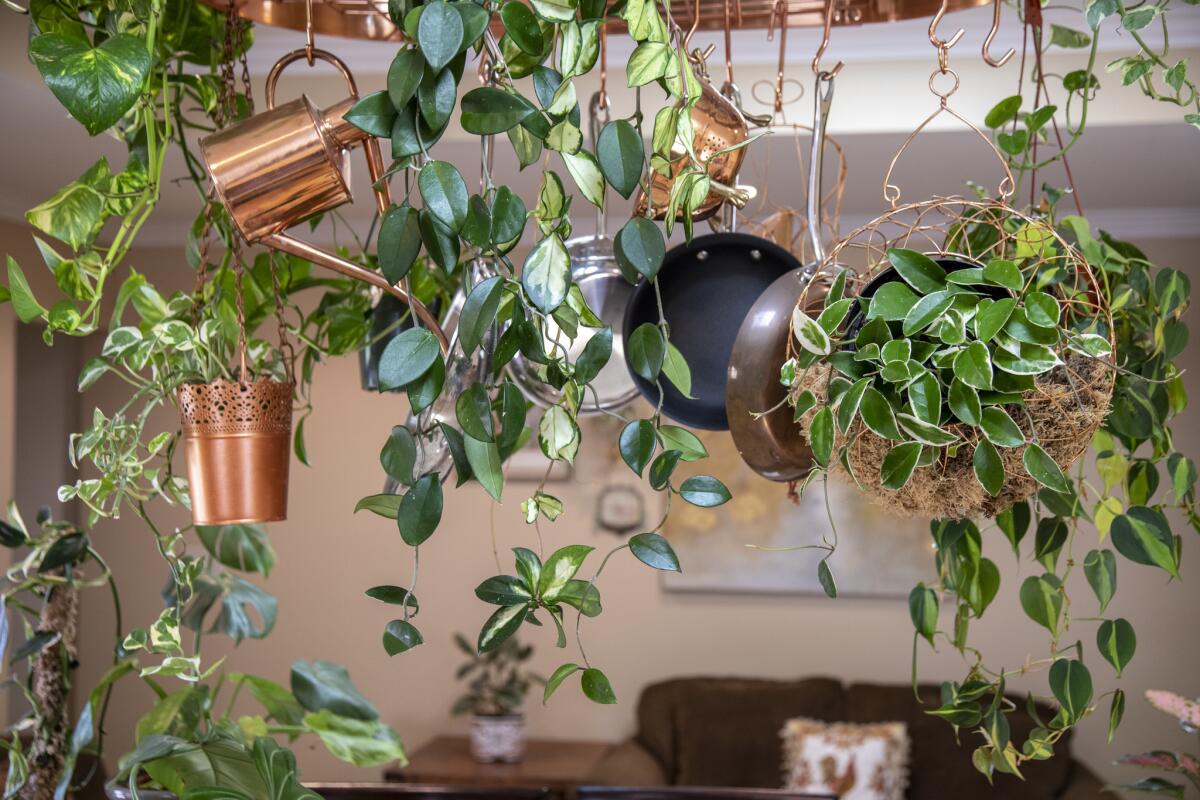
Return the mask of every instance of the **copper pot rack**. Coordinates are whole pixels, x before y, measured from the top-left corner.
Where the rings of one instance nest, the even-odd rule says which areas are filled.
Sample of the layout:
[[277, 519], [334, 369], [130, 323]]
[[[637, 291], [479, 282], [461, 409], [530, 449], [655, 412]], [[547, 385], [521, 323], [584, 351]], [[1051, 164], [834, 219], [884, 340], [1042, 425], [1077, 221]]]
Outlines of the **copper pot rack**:
[[[387, 0], [312, 0], [312, 31], [317, 34], [381, 41], [402, 41], [405, 37], [387, 15]], [[832, 25], [847, 26], [932, 17], [942, 5], [941, 0], [833, 0]], [[306, 0], [233, 0], [240, 16], [257, 23], [300, 31], [306, 30]], [[741, 0], [733, 4], [731, 27], [735, 29], [768, 29], [777, 17], [777, 0]], [[825, 24], [826, 0], [781, 0], [786, 5], [787, 27], [819, 27]], [[699, 0], [699, 30], [724, 30], [724, 0]], [[689, 28], [693, 20], [692, 3], [678, 2], [672, 9], [673, 18], [683, 28]], [[985, 5], [992, 0], [947, 0], [946, 10], [955, 11]], [[213, 7], [223, 9], [228, 7], [227, 0], [202, 0]]]

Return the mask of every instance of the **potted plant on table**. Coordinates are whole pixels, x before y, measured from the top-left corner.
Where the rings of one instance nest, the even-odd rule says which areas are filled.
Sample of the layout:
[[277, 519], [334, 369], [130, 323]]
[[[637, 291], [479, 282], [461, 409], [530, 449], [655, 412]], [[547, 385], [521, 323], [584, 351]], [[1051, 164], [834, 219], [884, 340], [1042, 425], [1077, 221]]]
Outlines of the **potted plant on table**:
[[515, 638], [507, 639], [497, 648], [481, 653], [461, 634], [455, 634], [455, 643], [469, 658], [458, 670], [456, 678], [468, 681], [465, 693], [455, 702], [452, 711], [455, 715], [471, 713], [470, 752], [476, 760], [485, 763], [514, 763], [520, 761], [524, 753], [526, 738], [525, 718], [520, 709], [532, 684], [544, 684], [543, 678], [521, 667], [533, 654], [533, 646], [520, 644]]

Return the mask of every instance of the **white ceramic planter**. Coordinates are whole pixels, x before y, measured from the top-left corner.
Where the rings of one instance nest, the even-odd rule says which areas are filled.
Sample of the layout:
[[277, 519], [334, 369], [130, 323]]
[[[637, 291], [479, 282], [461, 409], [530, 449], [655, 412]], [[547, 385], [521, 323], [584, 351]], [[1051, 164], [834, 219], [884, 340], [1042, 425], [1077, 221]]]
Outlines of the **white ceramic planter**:
[[472, 719], [470, 734], [470, 752], [477, 761], [484, 763], [515, 763], [520, 761], [524, 754], [526, 738], [525, 721], [521, 714], [491, 716], [477, 715]]

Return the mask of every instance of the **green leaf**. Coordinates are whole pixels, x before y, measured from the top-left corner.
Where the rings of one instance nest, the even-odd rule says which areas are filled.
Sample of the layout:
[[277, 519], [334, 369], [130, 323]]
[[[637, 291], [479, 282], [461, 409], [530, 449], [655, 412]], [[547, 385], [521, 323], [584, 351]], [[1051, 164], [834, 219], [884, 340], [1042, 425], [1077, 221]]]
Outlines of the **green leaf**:
[[577, 425], [569, 412], [561, 406], [553, 406], [544, 413], [539, 423], [538, 439], [542, 451], [549, 459], [572, 462], [578, 450], [581, 434]]
[[151, 57], [145, 40], [129, 33], [119, 33], [105, 38], [97, 47], [92, 47], [86, 40], [62, 33], [45, 33], [32, 37], [29, 44], [29, 56], [54, 95], [70, 114], [94, 136], [114, 126], [136, 103], [151, 68]]
[[72, 533], [56, 540], [45, 553], [38, 567], [38, 574], [44, 574], [71, 565], [75, 565], [80, 562], [86, 557], [89, 544], [89, 538], [84, 533]]
[[523, 3], [511, 0], [502, 6], [500, 13], [507, 35], [520, 50], [528, 55], [537, 57], [542, 55], [545, 49], [545, 43], [540, 26], [536, 17], [530, 8]]
[[993, 444], [1008, 448], [1020, 446], [1025, 443], [1024, 434], [1004, 409], [998, 406], [989, 406], [983, 409], [980, 425], [985, 437]]
[[880, 318], [886, 321], [902, 321], [919, 299], [906, 283], [898, 282], [884, 283], [871, 298], [867, 312], [867, 320]]
[[605, 180], [595, 156], [585, 150], [581, 149], [574, 153], [562, 152], [560, 154], [570, 175], [586, 199], [594, 205], [602, 208], [604, 204], [604, 194]]
[[837, 598], [837, 593], [836, 582], [832, 572], [828, 565], [828, 557], [819, 560], [817, 571], [818, 580], [823, 590], [828, 597], [833, 598]]
[[1100, 614], [1104, 612], [1115, 593], [1117, 583], [1116, 562], [1112, 551], [1106, 550], [1092, 550], [1086, 556], [1084, 562], [1084, 569], [1085, 575], [1100, 605]]
[[400, 49], [394, 57], [389, 67], [386, 80], [388, 96], [396, 112], [402, 110], [414, 96], [424, 73], [425, 61], [419, 50], [410, 47]]
[[397, 119], [397, 110], [392, 104], [387, 91], [379, 91], [368, 94], [357, 101], [344, 115], [345, 121], [373, 136], [387, 139], [393, 135], [393, 129]]
[[330, 753], [343, 761], [359, 767], [381, 766], [392, 762], [405, 760], [403, 745], [398, 735], [388, 726], [376, 721], [368, 722], [342, 716], [330, 711], [323, 711], [304, 715], [304, 729], [316, 733]]
[[[453, 112], [457, 94], [457, 76], [453, 67], [447, 67], [436, 73], [428, 72], [423, 76], [417, 91], [418, 107], [423, 122], [430, 132], [439, 132], [444, 130]], [[430, 145], [441, 133], [426, 134], [423, 127], [422, 136]]]
[[496, 610], [488, 619], [481, 630], [476, 648], [481, 655], [497, 648], [513, 635], [524, 621], [528, 613], [528, 609], [524, 604], [503, 606]]
[[17, 263], [12, 257], [7, 256], [7, 273], [13, 308], [19, 320], [23, 323], [29, 323], [37, 319], [42, 318], [46, 311], [37, 301], [22, 271]]
[[666, 43], [660, 42], [645, 41], [636, 46], [626, 66], [627, 84], [631, 88], [646, 85], [665, 76], [667, 72], [671, 67], [673, 52]]
[[692, 378], [690, 368], [685, 358], [679, 350], [668, 340], [666, 344], [666, 350], [662, 367], [662, 373], [675, 388], [686, 398], [693, 399], [692, 390]]
[[985, 126], [991, 129], [999, 129], [1016, 118], [1022, 102], [1022, 98], [1019, 94], [1005, 98], [995, 105], [987, 114], [984, 121]]
[[1042, 292], [1031, 292], [1024, 299], [1026, 315], [1028, 319], [1032, 324], [1044, 327], [1053, 327], [1057, 325], [1060, 317], [1060, 307], [1057, 300], [1049, 294]]
[[705, 458], [709, 453], [701, 441], [690, 431], [681, 427], [670, 425], [661, 425], [658, 430], [658, 435], [662, 440], [664, 449], [680, 451], [682, 461], [694, 461]]
[[573, 579], [584, 561], [594, 548], [584, 545], [569, 545], [558, 549], [548, 557], [542, 567], [537, 587], [537, 596], [544, 602], [554, 602], [569, 580]]
[[445, 66], [460, 52], [465, 34], [465, 30], [462, 17], [458, 11], [442, 0], [433, 0], [424, 5], [417, 27], [417, 40], [425, 60], [434, 71], [439, 71]]
[[609, 681], [601, 670], [594, 668], [585, 669], [582, 676], [582, 689], [587, 698], [598, 704], [615, 704], [617, 700]]
[[986, 439], [982, 439], [977, 443], [973, 456], [973, 466], [976, 477], [982, 487], [992, 496], [997, 496], [1003, 486], [1005, 477], [1003, 462], [999, 453], [991, 442]]
[[1115, 620], [1106, 620], [1102, 622], [1097, 631], [1096, 645], [1100, 653], [1114, 668], [1119, 678], [1132, 658], [1136, 649], [1136, 636], [1132, 625], [1122, 617]]
[[679, 490], [680, 496], [688, 503], [702, 507], [714, 507], [719, 506], [731, 499], [730, 492], [721, 481], [711, 476], [699, 475], [685, 479]]
[[877, 389], [869, 386], [864, 392], [860, 407], [860, 414], [866, 426], [873, 432], [880, 437], [899, 441], [903, 440], [896, 423], [895, 413], [891, 404]]
[[1112, 521], [1111, 530], [1112, 543], [1120, 553], [1135, 563], [1161, 568], [1174, 577], [1179, 578], [1179, 539], [1172, 535], [1168, 521], [1160, 510], [1143, 506], [1133, 506]]
[[640, 477], [653, 456], [657, 444], [654, 425], [650, 420], [634, 420], [627, 424], [623, 429], [619, 438], [619, 450], [622, 458], [629, 467]]
[[645, 157], [642, 139], [632, 125], [624, 120], [616, 120], [607, 124], [600, 133], [596, 146], [596, 155], [601, 170], [605, 178], [622, 197], [628, 199], [637, 187], [642, 171]]
[[1060, 581], [1056, 576], [1048, 573], [1041, 576], [1028, 576], [1020, 587], [1019, 596], [1022, 608], [1031, 619], [1057, 636], [1063, 600]]
[[922, 297], [910, 310], [903, 322], [903, 331], [905, 336], [912, 336], [922, 331], [948, 310], [956, 297], [946, 290], [940, 290]]
[[882, 461], [880, 477], [882, 485], [887, 489], [898, 490], [907, 484], [921, 456], [922, 446], [920, 442], [905, 442], [891, 448]]
[[954, 376], [968, 386], [981, 390], [988, 390], [992, 389], [993, 374], [991, 361], [987, 346], [981, 342], [975, 341], [955, 355], [953, 362], [953, 370]]
[[627, 271], [633, 271], [649, 279], [654, 278], [662, 264], [666, 253], [665, 241], [661, 230], [655, 223], [643, 216], [633, 216], [622, 228], [616, 236], [614, 243], [614, 253], [619, 265]]
[[940, 419], [942, 402], [940, 384], [936, 376], [931, 373], [927, 373], [911, 383], [908, 390], [910, 403], [916, 417], [929, 424], [937, 424]]
[[1089, 672], [1082, 662], [1072, 659], [1057, 659], [1050, 668], [1049, 677], [1050, 688], [1059, 704], [1061, 711], [1068, 722], [1072, 723], [1082, 718], [1091, 703], [1093, 692], [1092, 680]]
[[982, 274], [985, 281], [990, 284], [999, 286], [1009, 289], [1014, 292], [1020, 292], [1024, 286], [1024, 281], [1020, 271], [1013, 262], [1001, 259], [993, 259], [984, 267]]
[[458, 340], [465, 356], [471, 356], [495, 321], [500, 304], [504, 294], [504, 280], [502, 276], [496, 275], [482, 281], [472, 288], [465, 301], [460, 315], [458, 331]]
[[1023, 501], [1014, 504], [996, 516], [996, 523], [1010, 543], [1015, 555], [1019, 558], [1019, 547], [1020, 543], [1028, 531], [1031, 521], [1031, 511], [1028, 503]]
[[915, 630], [933, 646], [936, 633], [939, 610], [939, 605], [936, 592], [932, 589], [926, 587], [924, 583], [919, 583], [910, 593], [908, 601], [910, 614]]
[[389, 342], [380, 356], [378, 369], [380, 391], [402, 388], [420, 378], [440, 355], [439, 342], [431, 332], [423, 328], [414, 327], [403, 331]]
[[[458, 232], [462, 227], [468, 214], [468, 193], [465, 182], [458, 170], [450, 162], [440, 161], [429, 161], [420, 171], [418, 178], [418, 185], [426, 207], [432, 215], [452, 232]], [[431, 6], [426, 6], [426, 11], [422, 18], [429, 14], [429, 8], [446, 4], [440, 0], [436, 0]], [[457, 20], [458, 14], [451, 9], [449, 10]]]
[[455, 402], [455, 417], [464, 433], [480, 441], [494, 442], [496, 429], [491, 400], [487, 390], [482, 383], [474, 383], [460, 393]]
[[1111, 702], [1108, 723], [1108, 743], [1111, 744], [1116, 730], [1120, 723], [1123, 717], [1125, 708], [1125, 695], [1122, 689], [1118, 689], [1114, 691]]
[[436, 529], [441, 519], [443, 507], [443, 501], [440, 477], [435, 473], [429, 473], [419, 478], [413, 486], [404, 496], [398, 509], [397, 524], [402, 540], [409, 545], [415, 547], [423, 543]]
[[[385, 473], [405, 485], [411, 485], [413, 481], [413, 470], [416, 459], [416, 442], [411, 432], [405, 426], [394, 426], [380, 453], [380, 461]], [[381, 507], [364, 506], [365, 499], [355, 508], [367, 507], [376, 513], [384, 514], [391, 506], [390, 501]], [[395, 509], [398, 514], [399, 498], [395, 502]], [[384, 495], [379, 497], [389, 497], [389, 495]], [[396, 514], [391, 514], [393, 519]]]
[[1059, 466], [1039, 444], [1030, 442], [1026, 447], [1021, 457], [1027, 473], [1040, 484], [1060, 493], [1068, 493], [1072, 490], [1069, 482]]
[[626, 358], [636, 374], [651, 382], [657, 381], [666, 356], [666, 341], [658, 327], [651, 323], [643, 323], [635, 329], [626, 342]]
[[1016, 304], [1016, 300], [1012, 298], [1004, 298], [994, 301], [986, 300], [981, 302], [973, 323], [977, 339], [985, 343], [990, 341], [1002, 330], [1009, 319]]
[[503, 487], [503, 478], [498, 447], [494, 442], [488, 442], [480, 441], [470, 436], [463, 437], [466, 458], [471, 467], [473, 475], [493, 499], [500, 503]]
[[383, 647], [390, 657], [407, 651], [423, 643], [423, 638], [418, 629], [408, 621], [401, 619], [394, 619], [387, 624], [383, 635]]
[[804, 350], [822, 356], [829, 355], [832, 350], [832, 344], [829, 336], [819, 323], [807, 315], [801, 306], [797, 305], [792, 311], [792, 329], [794, 337]]
[[1172, 484], [1173, 501], [1179, 505], [1192, 495], [1194, 487], [1197, 481], [1197, 470], [1193, 461], [1179, 452], [1173, 452], [1168, 456], [1167, 465]]
[[1068, 28], [1057, 24], [1051, 24], [1051, 44], [1070, 49], [1077, 49], [1089, 47], [1091, 43], [1091, 38], [1087, 33]]
[[[841, 397], [837, 405], [837, 414], [836, 418], [838, 429], [847, 434], [861, 406], [862, 398], [871, 382], [871, 378], [862, 378], [854, 383]], [[802, 415], [807, 409], [802, 410], [799, 402], [796, 407], [796, 415]], [[811, 402], [815, 405], [815, 397], [810, 394]]]
[[420, 251], [422, 243], [418, 220], [418, 211], [406, 204], [389, 208], [381, 219], [378, 237], [378, 259], [381, 270], [389, 283], [395, 284], [407, 275]]
[[81, 178], [63, 187], [48, 199], [26, 212], [25, 218], [32, 226], [66, 243], [76, 250], [80, 250], [98, 233], [106, 214], [106, 202], [103, 195], [87, 180], [88, 175], [100, 172], [107, 174], [107, 160], [101, 159]]
[[222, 526], [196, 526], [196, 533], [206, 550], [224, 566], [246, 572], [257, 572], [267, 577], [275, 563], [275, 553], [263, 528], [257, 525], [226, 525]]
[[415, 595], [408, 588], [392, 585], [380, 585], [369, 588], [365, 592], [366, 596], [389, 605], [400, 605], [406, 607], [415, 613], [419, 608], [419, 604]]
[[537, 243], [526, 258], [522, 270], [521, 281], [532, 303], [543, 313], [550, 314], [566, 300], [570, 284], [570, 258], [562, 241], [558, 234], [552, 234]]
[[292, 693], [303, 708], [312, 712], [329, 711], [340, 716], [365, 721], [378, 720], [379, 713], [354, 686], [345, 667], [327, 660], [310, 662], [300, 659], [292, 662], [290, 680]]
[[951, 410], [958, 419], [967, 424], [976, 427], [980, 426], [982, 419], [982, 408], [977, 391], [956, 377], [952, 382], [948, 394], [948, 402]]
[[501, 575], [487, 579], [476, 587], [475, 594], [480, 600], [490, 604], [503, 606], [520, 605], [526, 603], [532, 599], [532, 593], [526, 585], [524, 580], [513, 576]]
[[555, 670], [545, 684], [543, 699], [544, 704], [549, 700], [552, 695], [567, 677], [584, 669], [582, 666], [574, 663], [568, 663], [560, 666]]
[[1015, 375], [1038, 375], [1046, 372], [1061, 363], [1055, 352], [1049, 348], [1040, 345], [1026, 344], [1020, 344], [1021, 355], [1017, 356], [1005, 349], [998, 349], [994, 356], [995, 367], [1007, 373]]
[[[531, 115], [537, 113], [535, 108], [528, 100], [516, 93], [490, 86], [474, 89], [463, 96], [461, 103], [461, 122], [464, 130], [475, 135], [492, 135], [507, 131], [517, 126]], [[526, 8], [519, 3], [510, 2], [505, 8]]]
[[887, 251], [887, 257], [896, 271], [907, 283], [921, 295], [927, 295], [946, 288], [946, 270], [928, 256], [916, 251], [902, 248], [892, 248]]
[[630, 550], [639, 561], [657, 570], [676, 571], [681, 571], [678, 559], [667, 539], [659, 534], [651, 532], [638, 534], [630, 538], [629, 542]]

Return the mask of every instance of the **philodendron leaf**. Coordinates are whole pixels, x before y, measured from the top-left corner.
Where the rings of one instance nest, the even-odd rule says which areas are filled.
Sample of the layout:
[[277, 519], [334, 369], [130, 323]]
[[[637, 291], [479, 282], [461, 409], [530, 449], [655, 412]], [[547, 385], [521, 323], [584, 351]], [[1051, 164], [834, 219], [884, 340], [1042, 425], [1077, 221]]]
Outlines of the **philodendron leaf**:
[[1125, 557], [1137, 563], [1161, 568], [1178, 579], [1180, 541], [1172, 534], [1168, 521], [1160, 510], [1143, 506], [1134, 506], [1113, 520], [1110, 531], [1114, 546]]
[[1086, 556], [1084, 562], [1084, 569], [1085, 575], [1100, 605], [1100, 614], [1104, 612], [1115, 593], [1117, 581], [1116, 560], [1111, 550], [1092, 550]]
[[1049, 674], [1050, 687], [1068, 723], [1072, 723], [1081, 718], [1091, 702], [1093, 694], [1092, 680], [1089, 672], [1082, 662], [1072, 659], [1057, 659], [1051, 667]]
[[801, 307], [797, 306], [792, 313], [792, 328], [794, 336], [803, 349], [817, 355], [829, 355], [833, 349], [829, 336], [817, 321], [808, 316]]
[[340, 716], [366, 721], [378, 720], [378, 712], [354, 686], [345, 667], [332, 662], [295, 660], [291, 668], [291, 687], [293, 695], [303, 708], [311, 712], [329, 711]]
[[927, 640], [932, 647], [934, 643], [934, 636], [937, 630], [937, 623], [939, 612], [939, 604], [936, 592], [920, 583], [910, 592], [909, 599], [910, 616], [918, 634]]
[[887, 256], [893, 267], [907, 283], [923, 296], [945, 288], [946, 284], [946, 270], [928, 256], [916, 251], [900, 248], [892, 248], [887, 251]]
[[1136, 636], [1132, 625], [1122, 617], [1115, 620], [1106, 620], [1098, 627], [1096, 640], [1097, 648], [1101, 654], [1114, 668], [1119, 678], [1132, 658], [1136, 649]]
[[406, 620], [396, 619], [388, 623], [383, 634], [383, 647], [390, 657], [407, 651], [423, 643], [423, 638], [417, 628]]
[[656, 533], [639, 533], [629, 540], [630, 550], [639, 561], [655, 569], [680, 572], [680, 567], [678, 558], [666, 538]]
[[151, 66], [151, 56], [144, 39], [129, 33], [119, 33], [103, 40], [96, 48], [85, 39], [59, 32], [51, 32], [34, 36], [29, 43], [29, 56], [55, 96], [71, 115], [93, 136], [111, 128], [131, 109], [136, 102]]
[[1026, 614], [1033, 620], [1050, 631], [1053, 635], [1057, 635], [1063, 600], [1060, 580], [1052, 574], [1047, 573], [1041, 576], [1030, 576], [1022, 583], [1019, 593], [1020, 603]]

